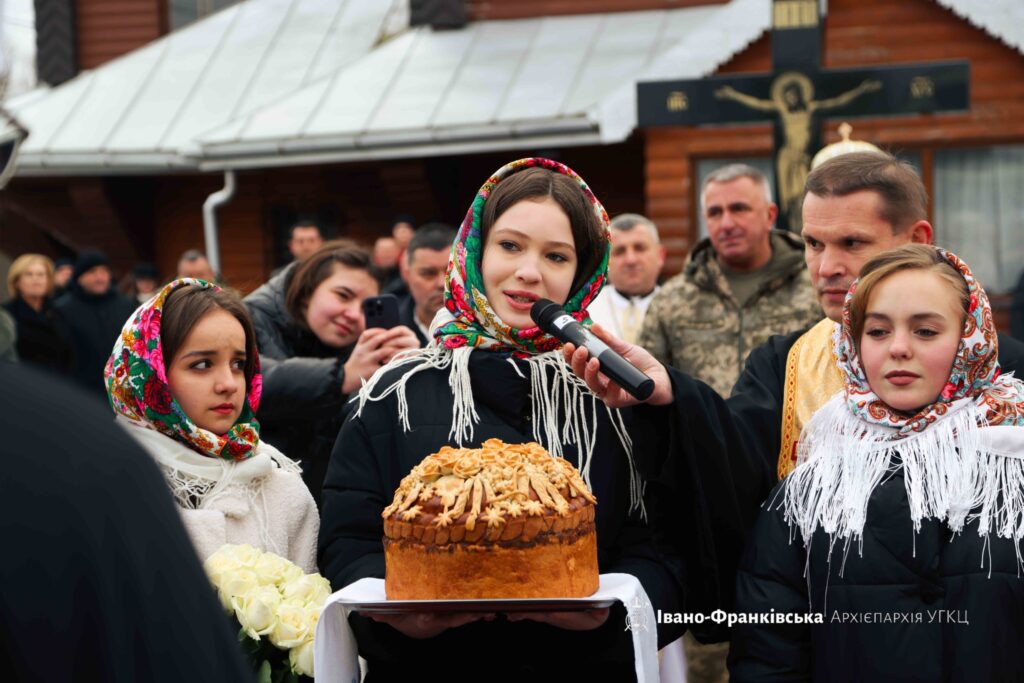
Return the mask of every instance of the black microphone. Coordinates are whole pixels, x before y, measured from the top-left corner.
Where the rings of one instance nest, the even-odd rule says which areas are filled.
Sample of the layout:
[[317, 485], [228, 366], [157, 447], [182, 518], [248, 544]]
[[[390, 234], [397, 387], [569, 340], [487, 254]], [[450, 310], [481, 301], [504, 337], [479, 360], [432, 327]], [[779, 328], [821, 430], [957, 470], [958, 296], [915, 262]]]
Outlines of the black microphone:
[[564, 343], [572, 343], [578, 347], [586, 347], [591, 357], [598, 358], [601, 371], [638, 400], [643, 401], [650, 397], [655, 387], [654, 381], [610, 348], [589, 330], [578, 323], [560, 306], [549, 300], [541, 298], [534, 303], [530, 312], [531, 318], [543, 331], [555, 337]]

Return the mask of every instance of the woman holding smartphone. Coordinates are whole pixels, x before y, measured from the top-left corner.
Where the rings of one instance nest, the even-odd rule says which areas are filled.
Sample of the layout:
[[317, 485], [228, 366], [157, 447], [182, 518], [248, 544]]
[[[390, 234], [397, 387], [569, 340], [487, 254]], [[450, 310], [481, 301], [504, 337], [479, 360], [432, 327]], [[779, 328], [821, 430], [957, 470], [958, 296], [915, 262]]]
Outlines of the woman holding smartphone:
[[330, 241], [305, 260], [291, 265], [243, 300], [253, 317], [264, 374], [263, 398], [258, 414], [265, 438], [301, 462], [304, 478], [318, 504], [327, 463], [343, 419], [342, 409], [350, 393], [399, 352], [419, 347], [414, 333], [406, 327], [366, 328], [362, 302], [380, 293], [380, 271], [372, 264], [370, 252], [352, 241]]

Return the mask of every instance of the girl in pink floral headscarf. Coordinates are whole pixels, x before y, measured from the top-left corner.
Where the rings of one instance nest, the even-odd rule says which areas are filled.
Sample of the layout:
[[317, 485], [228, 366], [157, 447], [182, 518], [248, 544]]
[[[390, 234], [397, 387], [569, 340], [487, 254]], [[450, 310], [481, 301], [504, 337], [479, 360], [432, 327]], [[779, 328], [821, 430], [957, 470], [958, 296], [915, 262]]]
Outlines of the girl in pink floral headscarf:
[[172, 282], [136, 311], [125, 325], [105, 369], [109, 400], [120, 421], [157, 461], [167, 478], [198, 553], [204, 559], [226, 543], [247, 543], [290, 559], [308, 571], [315, 569], [315, 548], [318, 523], [316, 507], [299, 474], [298, 465], [259, 438], [259, 425], [254, 416], [260, 400], [261, 378], [252, 321], [236, 295], [201, 280], [183, 279]]

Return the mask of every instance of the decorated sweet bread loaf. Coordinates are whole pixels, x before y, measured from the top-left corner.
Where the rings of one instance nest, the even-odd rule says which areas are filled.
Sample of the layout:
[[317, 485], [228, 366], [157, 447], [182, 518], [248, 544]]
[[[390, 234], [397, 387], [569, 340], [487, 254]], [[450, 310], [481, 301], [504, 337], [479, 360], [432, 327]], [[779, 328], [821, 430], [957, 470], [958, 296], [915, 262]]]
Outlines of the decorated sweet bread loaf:
[[452, 599], [586, 597], [599, 588], [595, 525], [595, 499], [576, 469], [566, 460], [554, 457], [537, 443], [508, 445], [497, 439], [490, 439], [477, 449], [445, 447], [424, 459], [401, 483], [392, 502], [383, 512], [386, 568], [386, 592], [388, 599]]

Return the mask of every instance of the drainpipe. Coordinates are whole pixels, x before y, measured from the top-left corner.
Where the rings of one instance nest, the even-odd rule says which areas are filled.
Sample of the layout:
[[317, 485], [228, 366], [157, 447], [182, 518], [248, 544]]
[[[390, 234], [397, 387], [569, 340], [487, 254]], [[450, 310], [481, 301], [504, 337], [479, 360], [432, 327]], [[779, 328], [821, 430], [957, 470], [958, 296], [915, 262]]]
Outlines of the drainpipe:
[[28, 135], [28, 131], [11, 115], [0, 106], [0, 188], [2, 190], [14, 173], [16, 165], [19, 147]]
[[234, 170], [225, 170], [224, 175], [225, 184], [223, 188], [210, 194], [203, 203], [203, 216], [206, 256], [217, 278], [221, 278], [221, 266], [219, 253], [218, 230], [216, 215], [216, 209], [230, 201], [236, 189], [235, 174]]

